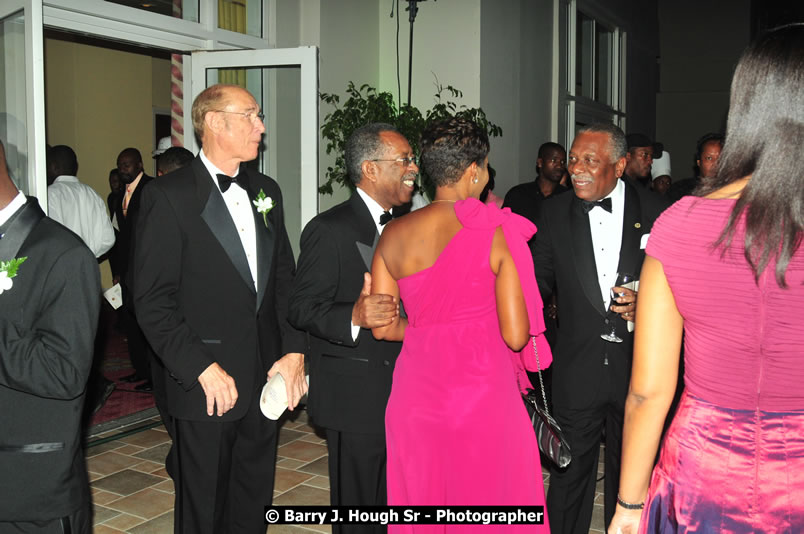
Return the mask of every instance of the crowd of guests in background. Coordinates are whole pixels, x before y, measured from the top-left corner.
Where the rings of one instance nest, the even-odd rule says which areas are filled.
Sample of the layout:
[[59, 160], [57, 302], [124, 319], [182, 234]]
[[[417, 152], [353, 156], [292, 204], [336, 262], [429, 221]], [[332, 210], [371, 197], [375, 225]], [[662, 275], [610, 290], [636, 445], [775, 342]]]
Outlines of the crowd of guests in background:
[[[726, 135], [705, 133], [695, 146], [695, 177], [673, 180], [669, 152], [642, 133], [626, 134], [612, 123], [581, 126], [568, 150], [552, 141], [538, 147], [535, 179], [496, 197], [488, 136], [472, 121], [453, 117], [426, 127], [418, 157], [403, 134], [387, 123], [365, 124], [346, 141], [345, 166], [355, 191], [348, 200], [315, 216], [303, 230], [297, 270], [287, 233], [281, 191], [275, 181], [243, 164], [256, 158], [266, 126], [254, 96], [238, 86], [212, 85], [191, 106], [194, 132], [203, 147], [197, 156], [163, 139], [155, 151], [157, 179], [147, 175], [138, 149], [124, 148], [110, 173], [107, 202], [78, 178], [78, 157], [67, 145], [48, 147], [47, 166], [49, 217], [11, 181], [0, 147], [0, 401], [8, 407], [0, 452], [0, 532], [90, 532], [90, 500], [79, 429], [82, 404], [97, 410], [114, 388], [93, 359], [100, 293], [97, 263], [108, 257], [122, 292], [121, 323], [126, 332], [134, 373], [122, 379], [153, 395], [173, 444], [165, 466], [175, 485], [175, 533], [264, 533], [263, 507], [272, 502], [278, 426], [259, 411], [260, 392], [267, 379], [281, 374], [291, 411], [308, 391], [307, 413], [327, 434], [331, 505], [545, 505], [544, 525], [489, 525], [489, 531], [587, 533], [593, 516], [601, 441], [605, 443], [604, 518], [610, 534], [641, 532], [798, 532], [804, 529], [804, 336], [797, 320], [804, 312], [804, 183], [795, 153], [804, 139], [804, 24], [769, 31], [745, 51], [734, 74]], [[549, 489], [545, 495], [538, 444], [520, 396], [544, 377], [548, 383], [549, 405], [573, 452], [567, 468], [550, 465]], [[420, 170], [435, 183], [435, 195], [401, 218], [393, 213], [411, 202]], [[423, 525], [334, 525], [333, 532], [417, 532]]]

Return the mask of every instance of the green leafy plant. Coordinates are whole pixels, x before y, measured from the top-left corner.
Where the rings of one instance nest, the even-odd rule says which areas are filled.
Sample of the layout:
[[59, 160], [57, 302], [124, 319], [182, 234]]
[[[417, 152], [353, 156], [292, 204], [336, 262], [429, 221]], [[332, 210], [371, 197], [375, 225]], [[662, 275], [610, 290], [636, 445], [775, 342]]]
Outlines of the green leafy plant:
[[[319, 187], [319, 192], [325, 194], [333, 194], [333, 184], [354, 188], [348, 177], [344, 155], [346, 141], [354, 130], [366, 124], [374, 122], [384, 122], [394, 125], [408, 140], [415, 154], [419, 154], [419, 142], [421, 133], [429, 123], [455, 116], [473, 120], [492, 137], [502, 136], [502, 129], [489, 121], [481, 108], [469, 108], [463, 104], [459, 105], [453, 100], [462, 98], [462, 92], [454, 87], [436, 84], [435, 104], [423, 114], [416, 106], [403, 105], [397, 108], [392, 93], [380, 92], [366, 83], [357, 88], [353, 82], [349, 82], [346, 92], [348, 97], [341, 106], [339, 95], [328, 93], [319, 93], [322, 101], [333, 106], [335, 110], [326, 115], [321, 130], [326, 143], [326, 154], [336, 153], [335, 164], [327, 168], [326, 175], [327, 181]], [[422, 186], [432, 198], [433, 187], [426, 175], [422, 172]]]

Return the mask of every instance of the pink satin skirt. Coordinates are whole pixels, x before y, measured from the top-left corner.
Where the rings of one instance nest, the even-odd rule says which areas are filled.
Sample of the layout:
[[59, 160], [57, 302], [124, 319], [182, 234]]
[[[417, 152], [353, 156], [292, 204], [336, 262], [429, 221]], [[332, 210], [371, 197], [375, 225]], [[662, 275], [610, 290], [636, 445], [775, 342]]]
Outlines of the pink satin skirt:
[[725, 409], [684, 393], [677, 413], [663, 442], [659, 463], [654, 469], [639, 533], [666, 533], [687, 532], [710, 533], [804, 533], [804, 409], [792, 412], [771, 412]]

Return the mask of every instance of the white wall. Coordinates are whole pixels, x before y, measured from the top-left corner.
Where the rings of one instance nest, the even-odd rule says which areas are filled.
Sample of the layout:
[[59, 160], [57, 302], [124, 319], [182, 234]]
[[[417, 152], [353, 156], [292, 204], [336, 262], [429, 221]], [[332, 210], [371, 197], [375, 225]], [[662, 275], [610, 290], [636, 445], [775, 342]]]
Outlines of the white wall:
[[[366, 83], [377, 86], [379, 78], [379, 59], [378, 50], [379, 30], [376, 23], [381, 4], [376, 0], [322, 0], [320, 4], [320, 92], [340, 94], [343, 99], [348, 82], [353, 80], [357, 86]], [[345, 188], [336, 189], [334, 195], [322, 195], [320, 199], [320, 212], [348, 198], [349, 190]], [[320, 184], [326, 180], [324, 170], [334, 162], [334, 156], [327, 156], [325, 152], [326, 147], [322, 139], [320, 143]], [[335, 109], [321, 102], [320, 115], [322, 123], [325, 115]]]
[[[480, 78], [479, 74], [481, 41], [480, 29], [481, 0], [439, 0], [435, 2], [429, 1], [420, 3], [414, 27], [412, 98], [410, 103], [423, 111], [433, 106], [436, 80], [443, 86], [450, 85], [464, 92], [461, 102], [472, 108], [480, 104]], [[379, 63], [379, 86], [381, 90], [390, 92], [397, 98], [396, 50], [397, 18], [390, 18], [390, 1], [376, 0], [378, 7], [377, 17], [379, 30], [378, 57]], [[399, 71], [402, 103], [407, 102], [409, 40], [410, 26], [404, 0], [400, 2], [399, 25]]]
[[[548, 141], [559, 142], [551, 133], [554, 108], [558, 106], [553, 104], [553, 22], [553, 0], [521, 0], [520, 5], [519, 31], [520, 41], [519, 64], [520, 89], [518, 97], [518, 111], [520, 116], [518, 136], [514, 144], [516, 158], [518, 166], [511, 178], [516, 180], [509, 185], [531, 181], [536, 177], [535, 170], [538, 148], [543, 143]], [[507, 190], [498, 185], [498, 196]]]
[[504, 196], [508, 189], [519, 182], [522, 175], [518, 153], [522, 112], [520, 105], [521, 83], [520, 57], [521, 53], [520, 16], [520, 0], [483, 0], [481, 19], [481, 53], [479, 69], [481, 84], [481, 95], [480, 104], [490, 121], [500, 126], [503, 130], [502, 137], [490, 137], [491, 151], [489, 160], [496, 171], [495, 186], [495, 195]]
[[544, 142], [555, 140], [550, 137], [552, 113], [552, 26], [553, 0], [483, 0], [481, 18], [481, 58], [479, 68], [481, 87], [480, 104], [489, 119], [503, 128], [503, 136], [491, 138], [492, 151], [490, 161], [497, 172], [495, 193], [502, 197], [513, 185], [534, 180], [538, 147]]

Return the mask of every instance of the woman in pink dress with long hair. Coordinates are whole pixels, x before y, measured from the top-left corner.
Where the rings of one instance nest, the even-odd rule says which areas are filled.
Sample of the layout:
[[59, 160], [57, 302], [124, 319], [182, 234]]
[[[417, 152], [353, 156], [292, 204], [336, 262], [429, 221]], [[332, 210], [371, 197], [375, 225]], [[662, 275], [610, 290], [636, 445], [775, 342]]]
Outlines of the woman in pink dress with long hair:
[[[800, 247], [804, 229], [804, 168], [800, 160], [804, 139], [804, 24], [773, 29], [749, 47], [740, 60], [733, 78], [726, 140], [715, 177], [704, 181], [694, 197], [683, 197], [655, 222], [647, 247], [639, 291], [633, 371], [626, 406], [621, 477], [617, 510], [608, 533], [748, 532], [804, 533], [804, 250]], [[663, 425], [675, 389], [682, 329], [685, 333], [685, 392], [663, 443], [659, 463], [652, 469]]]
[[[522, 366], [535, 367], [534, 343], [543, 368], [551, 362], [551, 352], [544, 338], [542, 308], [527, 242], [536, 229], [526, 218], [483, 204], [477, 199], [487, 182], [489, 141], [484, 131], [471, 121], [455, 118], [429, 126], [422, 137], [422, 166], [438, 186], [433, 203], [388, 224], [378, 244], [372, 269], [372, 292], [401, 297], [408, 318], [397, 318], [391, 325], [373, 330], [375, 337], [404, 341], [395, 369], [392, 390], [386, 412], [388, 501], [390, 505], [438, 505], [445, 506], [490, 505], [544, 506], [544, 490], [537, 442], [519, 392], [530, 385]], [[389, 532], [450, 532], [481, 529], [490, 532], [548, 532], [546, 515], [542, 524], [468, 526], [458, 525], [389, 525]]]

